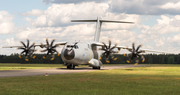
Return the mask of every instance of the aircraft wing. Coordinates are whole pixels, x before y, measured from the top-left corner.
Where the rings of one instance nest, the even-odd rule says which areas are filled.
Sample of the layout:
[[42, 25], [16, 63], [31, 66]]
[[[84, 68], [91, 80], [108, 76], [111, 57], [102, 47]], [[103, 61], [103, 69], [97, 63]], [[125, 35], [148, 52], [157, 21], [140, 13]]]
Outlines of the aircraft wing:
[[[93, 42], [92, 45], [101, 46], [103, 47], [105, 45], [103, 44], [99, 42]], [[126, 49], [126, 46], [116, 46], [116, 48], [121, 49]], [[109, 44], [105, 44], [108, 46], [109, 46]], [[112, 48], [114, 45], [111, 45]]]
[[[143, 51], [144, 53], [148, 52], [161, 53], [165, 53], [163, 54], [169, 53], [167, 54], [171, 54], [173, 53], [162, 51], [157, 50], [145, 49], [139, 49], [139, 51]], [[130, 50], [131, 52], [132, 48], [133, 47], [124, 47], [126, 48], [122, 48], [125, 49]], [[117, 47], [118, 49], [118, 46]]]
[[[6, 46], [1, 48], [18, 48], [25, 47], [23, 45], [21, 46]], [[58, 42], [54, 43], [56, 46], [60, 45], [64, 45], [68, 42]], [[36, 44], [33, 46], [37, 47], [36, 46], [42, 47], [48, 45], [46, 44]]]
[[[147, 52], [161, 53], [168, 54], [174, 54], [174, 53], [162, 51], [157, 50], [143, 49], [138, 49], [140, 50], [144, 52], [144, 53]], [[132, 49], [132, 47], [122, 46], [117, 45], [116, 47], [118, 50], [122, 49], [126, 49], [131, 51]], [[100, 46], [104, 46], [105, 45], [99, 42], [93, 42], [92, 45]], [[112, 48], [114, 45], [111, 45]], [[109, 45], [107, 44], [106, 44], [107, 46]]]

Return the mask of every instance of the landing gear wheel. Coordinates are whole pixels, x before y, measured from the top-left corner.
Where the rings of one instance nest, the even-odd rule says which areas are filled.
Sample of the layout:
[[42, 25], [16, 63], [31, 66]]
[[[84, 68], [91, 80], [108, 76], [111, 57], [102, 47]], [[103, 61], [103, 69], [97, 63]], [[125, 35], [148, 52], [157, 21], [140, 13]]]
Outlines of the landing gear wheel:
[[75, 69], [75, 65], [74, 66], [73, 64], [72, 69]]
[[100, 69], [100, 67], [93, 67], [93, 69]]
[[100, 67], [98, 67], [96, 68], [100, 70]]
[[75, 69], [75, 65], [71, 64], [67, 66], [67, 69]]
[[70, 65], [69, 66], [68, 64], [67, 69], [70, 69]]

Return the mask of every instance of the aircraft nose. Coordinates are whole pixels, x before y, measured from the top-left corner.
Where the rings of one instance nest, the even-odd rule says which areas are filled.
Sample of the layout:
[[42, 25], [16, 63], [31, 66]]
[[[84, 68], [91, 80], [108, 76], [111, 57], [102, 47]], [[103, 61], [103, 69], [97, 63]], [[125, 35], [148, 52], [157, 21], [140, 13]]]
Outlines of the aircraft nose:
[[70, 60], [74, 58], [75, 54], [74, 50], [73, 49], [71, 50], [65, 49], [64, 53], [64, 57], [68, 60]]

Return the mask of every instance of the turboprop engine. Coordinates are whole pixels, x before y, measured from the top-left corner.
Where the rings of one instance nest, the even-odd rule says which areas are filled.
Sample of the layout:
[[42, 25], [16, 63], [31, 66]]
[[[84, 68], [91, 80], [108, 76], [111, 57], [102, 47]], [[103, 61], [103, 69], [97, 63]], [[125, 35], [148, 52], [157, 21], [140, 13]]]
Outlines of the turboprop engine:
[[95, 59], [91, 59], [89, 62], [89, 63], [93, 68], [94, 69], [100, 69], [100, 68], [102, 64], [103, 63], [99, 60]]

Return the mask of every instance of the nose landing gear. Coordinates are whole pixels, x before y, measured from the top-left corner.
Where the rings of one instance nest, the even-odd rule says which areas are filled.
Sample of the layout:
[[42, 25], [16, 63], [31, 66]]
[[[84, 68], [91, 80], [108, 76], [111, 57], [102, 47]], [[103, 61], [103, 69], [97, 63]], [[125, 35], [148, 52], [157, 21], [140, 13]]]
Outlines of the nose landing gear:
[[75, 69], [75, 65], [71, 64], [69, 64], [68, 66], [67, 64], [67, 69]]

